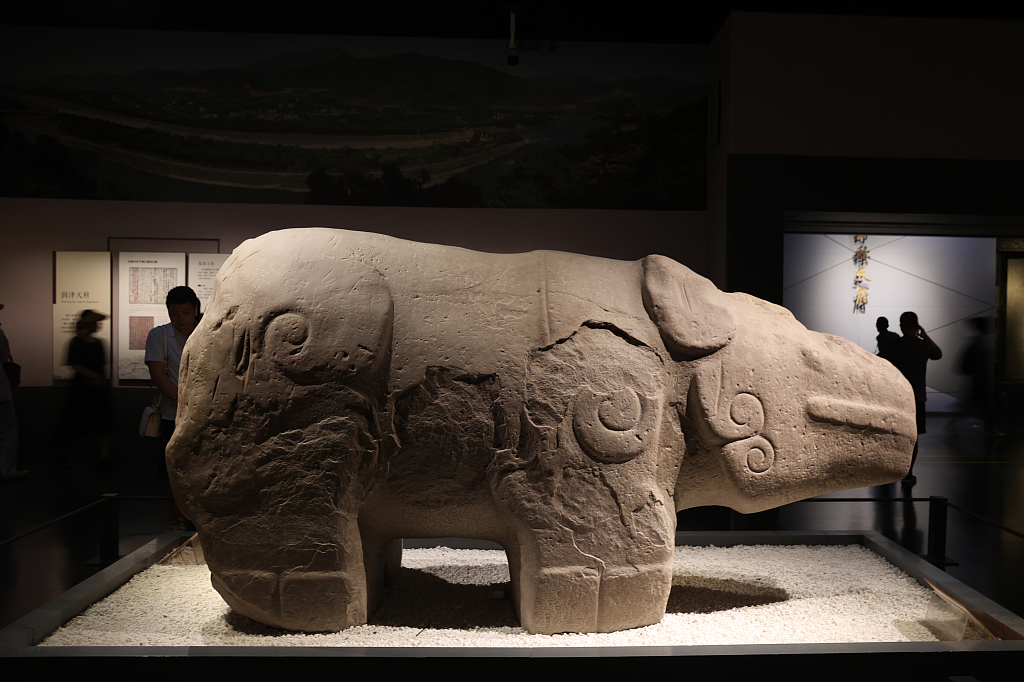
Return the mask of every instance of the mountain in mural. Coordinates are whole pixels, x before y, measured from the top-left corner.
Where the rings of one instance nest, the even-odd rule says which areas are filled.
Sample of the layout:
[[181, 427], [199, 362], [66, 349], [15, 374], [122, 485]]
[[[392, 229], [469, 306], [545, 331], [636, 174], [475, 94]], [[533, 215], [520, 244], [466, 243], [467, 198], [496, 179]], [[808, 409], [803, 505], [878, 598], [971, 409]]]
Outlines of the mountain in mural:
[[259, 95], [269, 95], [289, 92], [322, 93], [326, 91], [341, 97], [383, 102], [425, 101], [432, 105], [465, 106], [472, 104], [546, 106], [553, 103], [546, 91], [523, 80], [479, 63], [411, 53], [379, 57], [357, 58], [337, 48], [318, 48], [280, 55], [242, 67], [187, 72], [149, 68], [125, 75], [103, 74], [53, 77], [39, 84], [45, 90], [76, 91], [101, 91], [123, 93], [155, 93], [169, 91], [186, 91], [224, 95], [236, 92]]
[[[692, 127], [682, 148], [672, 147], [673, 135], [655, 134], [666, 146], [653, 150], [650, 135], [672, 111], [700, 105], [707, 88], [661, 76], [612, 80], [563, 73], [525, 79], [479, 63], [409, 52], [379, 57], [356, 57], [336, 47], [289, 52], [239, 67], [186, 71], [147, 68], [126, 74], [67, 75], [5, 88], [6, 122], [17, 132], [50, 137], [63, 145], [145, 174], [221, 187], [237, 187], [296, 194], [295, 199], [336, 203], [389, 203], [386, 178], [404, 180], [402, 205], [426, 200], [426, 190], [458, 179], [462, 191], [446, 194], [441, 203], [511, 206], [570, 205], [593, 200], [661, 209], [672, 192], [660, 189], [657, 206], [621, 187], [609, 194], [607, 185], [649, 164], [651, 155], [665, 157], [655, 167], [675, 166], [703, 174], [703, 115], [674, 117]], [[691, 181], [681, 200], [669, 198], [669, 207], [692, 203], [699, 192]], [[600, 192], [583, 191], [587, 185], [603, 187]]]

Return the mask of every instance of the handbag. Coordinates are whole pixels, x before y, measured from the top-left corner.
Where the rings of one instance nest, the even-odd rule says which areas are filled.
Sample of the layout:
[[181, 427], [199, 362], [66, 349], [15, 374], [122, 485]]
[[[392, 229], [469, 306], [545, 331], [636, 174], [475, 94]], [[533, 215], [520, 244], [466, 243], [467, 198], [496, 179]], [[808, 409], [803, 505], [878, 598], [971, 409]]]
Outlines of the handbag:
[[7, 377], [9, 384], [12, 389], [18, 387], [21, 382], [21, 366], [13, 361], [3, 362], [3, 369]]
[[160, 404], [162, 400], [162, 394], [160, 394], [155, 406], [149, 406], [145, 408], [142, 417], [139, 428], [140, 436], [154, 438], [159, 437], [162, 416], [160, 409]]

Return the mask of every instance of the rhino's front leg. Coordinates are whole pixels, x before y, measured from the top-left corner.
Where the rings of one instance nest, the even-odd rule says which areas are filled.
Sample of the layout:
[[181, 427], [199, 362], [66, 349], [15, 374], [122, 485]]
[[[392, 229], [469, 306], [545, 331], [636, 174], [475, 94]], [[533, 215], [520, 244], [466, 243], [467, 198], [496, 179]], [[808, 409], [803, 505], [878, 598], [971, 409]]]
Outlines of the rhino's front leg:
[[613, 445], [606, 448], [601, 461], [588, 452], [588, 436], [573, 428], [573, 409], [558, 429], [537, 428], [533, 423], [524, 424], [523, 448], [519, 453], [500, 452], [491, 476], [498, 505], [507, 512], [513, 539], [506, 544], [521, 624], [530, 632], [550, 634], [565, 632], [607, 632], [653, 624], [662, 619], [671, 587], [675, 509], [663, 485], [659, 484], [658, 449], [651, 444], [628, 455]]
[[[642, 547], [634, 547], [634, 557], [620, 558], [605, 550], [592, 555], [580, 547], [599, 539], [579, 536], [571, 529], [543, 529], [529, 528], [518, 533], [516, 547], [508, 553], [522, 627], [533, 633], [552, 634], [567, 632], [610, 632], [653, 624], [662, 620], [671, 587], [672, 569], [672, 546], [662, 541], [641, 540]], [[662, 530], [668, 531], [672, 519], [659, 519]]]

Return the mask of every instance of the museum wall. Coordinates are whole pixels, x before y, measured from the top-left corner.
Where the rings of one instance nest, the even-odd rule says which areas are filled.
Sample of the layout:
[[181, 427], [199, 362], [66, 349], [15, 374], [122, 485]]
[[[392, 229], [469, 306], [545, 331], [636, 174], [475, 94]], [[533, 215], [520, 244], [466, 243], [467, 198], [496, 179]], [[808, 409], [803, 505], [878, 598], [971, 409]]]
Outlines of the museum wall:
[[707, 131], [708, 148], [707, 171], [707, 204], [709, 231], [709, 242], [712, 246], [713, 260], [710, 265], [717, 281], [725, 282], [727, 269], [726, 256], [726, 210], [727, 192], [726, 181], [728, 153], [722, 139], [725, 134], [723, 119], [725, 104], [731, 100], [731, 80], [727, 77], [731, 55], [732, 45], [731, 18], [727, 20], [709, 47], [709, 65]]
[[1019, 123], [1024, 115], [1024, 50], [1024, 22], [743, 13], [734, 13], [722, 29], [729, 32], [728, 95], [724, 112], [724, 144], [730, 153], [903, 158], [1024, 159], [1024, 134]]
[[[1024, 177], [1024, 161], [940, 160], [735, 154], [728, 157], [728, 188], [726, 221], [728, 226], [726, 287], [733, 291], [743, 291], [780, 304], [783, 300], [783, 241], [787, 211], [810, 211], [889, 214], [911, 214], [937, 217], [958, 216], [962, 231], [954, 236], [978, 237], [1024, 235], [1024, 198], [1018, 178]], [[1002, 216], [1000, 234], [993, 234], [986, 222], [993, 216]], [[888, 234], [901, 234], [899, 226]]]
[[4, 215], [4, 248], [0, 258], [0, 302], [6, 306], [0, 314], [0, 321], [11, 342], [14, 357], [23, 367], [23, 386], [51, 386], [53, 253], [57, 251], [108, 251], [108, 238], [218, 239], [221, 253], [228, 253], [245, 239], [286, 227], [323, 226], [370, 231], [417, 241], [433, 242], [492, 252], [515, 252], [542, 249], [561, 250], [632, 261], [656, 252], [669, 256], [707, 275], [706, 213], [701, 212], [509, 209], [446, 209], [93, 201], [1, 198], [0, 215]]
[[[1021, 217], [1015, 234], [1024, 234], [1024, 196], [1017, 180], [1024, 172], [1024, 92], [1013, 85], [1024, 80], [1024, 22], [1010, 22], [733, 13], [710, 44], [708, 222], [713, 246], [721, 246], [722, 262], [714, 264], [717, 277], [729, 291], [742, 291], [782, 304], [784, 214], [797, 211]], [[993, 236], [964, 222], [963, 236]]]

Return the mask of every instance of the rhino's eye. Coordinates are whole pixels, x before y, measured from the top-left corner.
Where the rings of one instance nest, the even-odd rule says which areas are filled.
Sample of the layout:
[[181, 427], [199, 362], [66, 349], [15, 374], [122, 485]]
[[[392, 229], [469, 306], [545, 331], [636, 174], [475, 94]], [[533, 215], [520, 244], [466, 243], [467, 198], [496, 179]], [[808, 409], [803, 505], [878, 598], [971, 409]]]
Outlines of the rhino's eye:
[[827, 368], [828, 364], [825, 359], [825, 353], [816, 349], [806, 348], [802, 350], [802, 358], [805, 365], [815, 372], [824, 372]]
[[733, 421], [738, 425], [747, 426], [755, 432], [760, 431], [764, 424], [764, 409], [760, 400], [754, 395], [747, 393], [738, 393], [734, 399], [730, 407], [730, 415]]
[[268, 355], [279, 361], [283, 361], [289, 356], [298, 354], [309, 337], [309, 324], [305, 317], [294, 313], [286, 313], [273, 319], [267, 326], [264, 339], [264, 347]]

